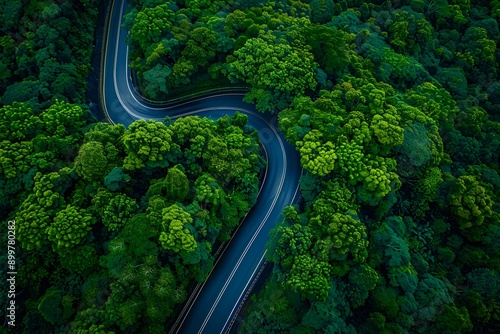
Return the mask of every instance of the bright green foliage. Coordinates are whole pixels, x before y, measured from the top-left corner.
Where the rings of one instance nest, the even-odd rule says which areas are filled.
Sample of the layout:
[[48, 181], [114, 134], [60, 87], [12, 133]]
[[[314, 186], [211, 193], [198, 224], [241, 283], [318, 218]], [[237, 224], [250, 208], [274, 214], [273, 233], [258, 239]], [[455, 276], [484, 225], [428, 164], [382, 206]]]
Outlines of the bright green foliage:
[[168, 4], [162, 4], [152, 8], [147, 7], [136, 13], [132, 12], [126, 15], [133, 17], [133, 24], [130, 33], [130, 40], [139, 44], [142, 50], [146, 50], [149, 43], [154, 43], [159, 42], [162, 35], [170, 30], [174, 18], [174, 14], [172, 10], [170, 10]]
[[112, 125], [108, 123], [96, 123], [84, 134], [84, 142], [89, 142], [94, 141], [99, 142], [105, 146], [109, 143], [113, 143], [120, 152], [123, 148], [123, 144], [122, 146], [119, 139], [124, 134], [126, 130], [124, 124], [118, 124]]
[[19, 175], [25, 174], [30, 169], [29, 160], [30, 155], [33, 153], [33, 142], [25, 141], [17, 143], [12, 143], [6, 140], [0, 142], [0, 175], [4, 175], [8, 179], [12, 179]]
[[403, 129], [399, 125], [397, 118], [390, 114], [386, 113], [387, 114], [380, 115], [378, 114], [374, 116], [370, 125], [370, 129], [372, 130], [374, 135], [382, 145], [393, 146], [399, 145], [403, 142], [404, 136]]
[[41, 130], [43, 125], [39, 117], [35, 115], [31, 108], [25, 104], [16, 102], [11, 105], [6, 105], [0, 108], [0, 140], [19, 141], [30, 139], [36, 136]]
[[493, 202], [486, 190], [476, 179], [474, 176], [464, 175], [451, 181], [450, 192], [448, 195], [446, 204], [450, 209], [452, 213], [456, 216], [459, 226], [461, 230], [467, 230], [482, 224], [485, 218], [491, 216]]
[[457, 128], [460, 132], [466, 136], [473, 137], [481, 133], [483, 128], [488, 120], [488, 114], [483, 108], [479, 107], [471, 107], [460, 111], [457, 116]]
[[291, 290], [300, 294], [304, 298], [316, 300], [324, 300], [327, 298], [329, 289], [328, 280], [331, 270], [331, 266], [326, 262], [321, 261], [307, 254], [296, 256], [295, 258], [292, 267], [285, 282], [287, 286], [291, 288]]
[[203, 158], [204, 162], [207, 166], [209, 171], [214, 173], [221, 174], [225, 172], [230, 168], [229, 157], [229, 152], [227, 144], [219, 137], [212, 137], [207, 144], [206, 150], [203, 154]]
[[276, 263], [279, 263], [283, 270], [289, 270], [291, 267], [296, 257], [302, 254], [307, 254], [310, 252], [312, 244], [312, 234], [308, 226], [304, 226], [298, 223], [290, 224], [283, 223], [279, 225], [271, 232], [270, 245], [273, 245], [273, 249], [269, 249], [269, 255], [271, 260]]
[[132, 199], [125, 195], [119, 194], [113, 197], [112, 197], [107, 206], [104, 210], [102, 217], [103, 224], [107, 227], [109, 231], [114, 231], [118, 230], [125, 225], [130, 218], [135, 214], [136, 214], [139, 208], [135, 200]]
[[41, 114], [41, 120], [43, 121], [46, 133], [61, 137], [74, 134], [79, 132], [84, 123], [84, 113], [81, 107], [62, 101], [56, 100], [50, 107]]
[[113, 193], [107, 190], [102, 187], [99, 187], [95, 192], [94, 196], [93, 196], [91, 201], [92, 205], [92, 209], [96, 211], [99, 216], [103, 217], [104, 216], [104, 212], [107, 207], [109, 204], [110, 200], [114, 197]]
[[321, 90], [320, 95], [312, 104], [313, 108], [310, 111], [310, 122], [312, 127], [322, 132], [328, 138], [335, 138], [334, 134], [336, 133], [337, 126], [343, 123], [345, 119], [348, 115], [341, 100], [342, 93], [338, 91], [334, 91], [330, 92], [325, 90]]
[[163, 218], [162, 222], [163, 230], [160, 235], [159, 240], [164, 248], [172, 250], [177, 253], [181, 251], [190, 252], [194, 251], [197, 247], [197, 243], [190, 230], [184, 225], [190, 224], [193, 220], [190, 214], [176, 204], [170, 205], [170, 207], [163, 209]]
[[184, 117], [176, 120], [173, 125], [169, 126], [172, 133], [172, 139], [181, 146], [191, 144], [191, 150], [197, 157], [201, 157], [201, 153], [204, 147], [205, 141], [202, 142], [202, 138], [207, 141], [215, 129], [215, 124], [207, 118], [195, 116], [190, 117]]
[[330, 180], [323, 183], [323, 189], [317, 197], [312, 206], [315, 213], [319, 214], [322, 217], [326, 217], [333, 212], [344, 213], [348, 211], [357, 211], [358, 207], [355, 202], [355, 195], [354, 190], [341, 183], [338, 181], [332, 181]]
[[[352, 140], [355, 144], [361, 145], [369, 143], [372, 139], [372, 133], [367, 122], [365, 121], [365, 117], [360, 111], [354, 111], [349, 113], [348, 120], [346, 124], [341, 128], [345, 136]], [[359, 91], [355, 93], [354, 90], [346, 92], [346, 96], [352, 95], [351, 96], [353, 99]], [[352, 92], [354, 94], [348, 94]]]
[[367, 177], [366, 167], [363, 165], [362, 160], [364, 156], [363, 152], [363, 146], [360, 145], [353, 141], [350, 141], [337, 146], [336, 152], [338, 159], [338, 169], [340, 173], [346, 176], [351, 184], [355, 184], [358, 182], [363, 180], [363, 176]]
[[[190, 1], [130, 0], [131, 9], [124, 19], [129, 35], [131, 65], [144, 95], [160, 100], [226, 84], [250, 86], [245, 101], [256, 102], [258, 110], [279, 110], [280, 129], [311, 166], [301, 182], [302, 203], [283, 212], [284, 222], [274, 229], [268, 249], [276, 274], [266, 296], [256, 297], [261, 311], [250, 315], [252, 322], [241, 332], [278, 333], [428, 333], [500, 332], [499, 277], [498, 152], [500, 148], [498, 119], [498, 1], [426, 0], [371, 2], [318, 0], [262, 1]], [[242, 118], [223, 117], [218, 121], [188, 117], [161, 123], [152, 129], [149, 121], [135, 129], [101, 124], [88, 126], [84, 95], [90, 98], [89, 108], [96, 112], [94, 85], [84, 94], [98, 1], [44, 1], [4, 1], [0, 5], [0, 107], [0, 217], [16, 220], [16, 236], [23, 251], [19, 255], [19, 282], [27, 302], [19, 305], [20, 331], [30, 333], [62, 331], [79, 332], [161, 333], [185, 298], [193, 281], [203, 282], [213, 265], [213, 243], [225, 240], [256, 199], [261, 160], [257, 154], [256, 135]], [[99, 221], [80, 243], [50, 251], [49, 231], [57, 230], [68, 205], [80, 213], [91, 214]], [[160, 247], [160, 234], [169, 248]], [[93, 277], [82, 286], [80, 277]]]
[[16, 237], [20, 242], [22, 247], [28, 250], [39, 249], [48, 242], [46, 232], [54, 217], [57, 209], [64, 204], [64, 199], [59, 192], [62, 191], [64, 175], [54, 172], [44, 175], [41, 173], [37, 173], [34, 178], [35, 182], [33, 192], [25, 199], [16, 215]]
[[123, 140], [125, 147], [125, 151], [127, 155], [123, 163], [124, 170], [133, 170], [145, 167], [147, 163], [160, 163], [165, 160], [165, 156], [171, 149], [172, 137], [172, 131], [163, 123], [150, 120], [148, 121], [140, 120], [131, 124], [128, 130], [124, 135]]
[[390, 43], [398, 53], [406, 53], [419, 54], [426, 51], [433, 46], [433, 28], [429, 22], [425, 20], [424, 16], [410, 11], [397, 9], [392, 13], [393, 17], [386, 22], [391, 24], [388, 29], [390, 38]]
[[48, 239], [53, 242], [53, 249], [60, 249], [72, 247], [79, 244], [91, 229], [91, 225], [95, 223], [95, 219], [85, 209], [77, 208], [69, 204], [66, 208], [57, 213], [52, 224], [51, 224], [47, 230]]
[[429, 126], [434, 126], [439, 123], [427, 115], [419, 108], [410, 105], [403, 101], [399, 101], [396, 105], [398, 112], [401, 116], [401, 125], [405, 127], [411, 126], [414, 122]]
[[[241, 49], [235, 51], [235, 60], [229, 64], [230, 68], [229, 76], [231, 80], [240, 79], [251, 85], [253, 91], [263, 89], [270, 92], [275, 102], [270, 103], [267, 108], [258, 110], [265, 111], [271, 111], [275, 108], [282, 108], [290, 101], [293, 96], [302, 95], [306, 89], [315, 89], [316, 82], [312, 68], [314, 67], [314, 57], [307, 49], [299, 48], [294, 48], [288, 44], [278, 40], [270, 34], [266, 34], [256, 38], [250, 38]], [[258, 96], [253, 95], [253, 99]]]
[[322, 140], [323, 134], [317, 130], [312, 130], [305, 135], [302, 141], [296, 142], [296, 145], [301, 155], [301, 164], [307, 171], [315, 175], [324, 176], [330, 173], [334, 169], [335, 159], [337, 158], [334, 146], [330, 141], [324, 142]]
[[313, 252], [322, 258], [334, 260], [345, 260], [349, 254], [354, 262], [361, 263], [365, 261], [368, 255], [367, 250], [368, 244], [366, 230], [365, 226], [356, 218], [348, 214], [334, 213], [333, 215], [324, 217], [318, 216], [311, 218], [311, 224], [320, 225], [325, 232], [321, 242], [315, 244]]
[[[250, 155], [246, 158], [244, 153], [252, 148], [252, 144], [249, 138], [245, 137], [242, 130], [238, 127], [234, 126], [230, 126], [227, 130], [228, 133], [223, 137], [224, 142], [227, 144], [228, 152], [226, 159], [231, 162], [229, 168], [226, 167], [223, 174], [225, 177], [226, 181], [233, 179], [239, 178], [247, 172], [252, 170], [252, 164], [258, 163], [258, 158], [254, 155]], [[210, 150], [211, 146], [209, 141], [208, 146], [208, 150]]]
[[28, 250], [39, 249], [47, 243], [46, 230], [52, 222], [51, 216], [46, 212], [44, 207], [37, 204], [33, 203], [36, 199], [35, 195], [30, 195], [21, 206], [19, 211], [16, 216], [16, 229], [17, 227], [16, 235], [22, 247]]
[[204, 27], [199, 27], [192, 30], [190, 34], [190, 38], [187, 42], [185, 48], [182, 50], [181, 55], [186, 58], [195, 66], [201, 67], [204, 66], [211, 60], [215, 57], [216, 51], [215, 47], [216, 43], [216, 36], [215, 32], [208, 28]]
[[392, 159], [384, 159], [377, 156], [374, 160], [370, 160], [370, 156], [366, 156], [364, 162], [366, 165], [366, 173], [361, 174], [361, 177], [365, 175], [362, 186], [359, 190], [359, 195], [363, 201], [370, 203], [371, 202], [370, 197], [376, 200], [385, 196], [390, 193], [394, 189], [396, 190], [400, 187], [401, 183], [396, 173], [391, 170], [395, 164]]
[[439, 88], [429, 82], [420, 85], [413, 89], [409, 90], [405, 97], [409, 104], [420, 109], [423, 113], [434, 120], [438, 120], [444, 124], [449, 124], [452, 119], [454, 118], [458, 111], [456, 103], [452, 98], [449, 92], [443, 88]]
[[310, 116], [308, 115], [309, 111], [312, 107], [312, 101], [306, 97], [302, 97], [298, 98], [294, 98], [289, 108], [283, 110], [278, 114], [279, 126], [285, 137], [289, 142], [294, 143], [302, 139], [307, 132], [310, 131]]
[[196, 199], [200, 202], [205, 203], [209, 203], [215, 205], [219, 205], [224, 198], [225, 194], [223, 190], [214, 178], [209, 175], [205, 173], [195, 180], [195, 185]]

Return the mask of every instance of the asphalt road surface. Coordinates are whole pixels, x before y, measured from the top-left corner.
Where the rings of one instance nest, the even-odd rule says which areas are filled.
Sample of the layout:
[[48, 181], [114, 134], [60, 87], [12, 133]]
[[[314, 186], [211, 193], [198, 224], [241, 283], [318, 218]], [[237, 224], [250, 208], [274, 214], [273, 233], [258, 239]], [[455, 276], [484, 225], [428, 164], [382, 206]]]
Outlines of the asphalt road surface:
[[263, 184], [256, 204], [248, 214], [220, 256], [206, 282], [197, 286], [170, 333], [226, 333], [246, 292], [264, 260], [266, 244], [269, 232], [281, 219], [281, 213], [284, 207], [294, 202], [298, 195], [298, 181], [302, 170], [299, 163], [299, 155], [293, 147], [285, 141], [277, 126], [277, 120], [275, 116], [257, 112], [253, 106], [242, 102], [243, 93], [239, 92], [214, 94], [169, 106], [154, 106], [141, 99], [132, 84], [128, 67], [128, 48], [125, 42], [127, 31], [121, 29], [122, 18], [127, 6], [125, 0], [117, 0], [113, 3], [105, 52], [102, 94], [106, 113], [112, 122], [128, 125], [135, 120], [142, 119], [162, 120], [167, 116], [175, 118], [191, 115], [216, 119], [221, 116], [239, 111], [247, 114], [249, 119], [248, 124], [257, 129], [266, 154], [267, 167]]

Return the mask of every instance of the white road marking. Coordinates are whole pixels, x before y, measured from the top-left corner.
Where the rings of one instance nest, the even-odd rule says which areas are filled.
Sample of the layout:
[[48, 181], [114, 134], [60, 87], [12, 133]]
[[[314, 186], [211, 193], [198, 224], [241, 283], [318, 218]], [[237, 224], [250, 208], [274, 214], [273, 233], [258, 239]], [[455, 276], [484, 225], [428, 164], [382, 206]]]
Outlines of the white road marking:
[[[246, 247], [225, 283], [204, 322], [199, 332], [201, 333], [206, 326], [219, 302], [251, 246], [265, 224], [275, 206], [282, 189], [286, 175], [287, 159], [283, 143], [275, 128], [265, 119], [260, 115], [253, 111], [242, 108], [223, 106], [218, 107], [202, 108], [194, 110], [170, 117], [173, 119], [185, 116], [197, 114], [204, 111], [219, 110], [227, 110], [240, 111], [254, 116], [265, 122], [274, 133], [279, 142], [283, 159], [282, 173], [278, 189], [271, 205], [262, 221]], [[113, 72], [113, 81], [115, 93], [120, 104], [129, 115], [136, 119], [143, 119], [144, 117], [132, 111], [124, 102], [119, 92], [117, 82], [117, 71], [118, 53], [121, 30], [122, 17], [124, 6], [124, 1], [122, 0], [118, 25], [115, 48]], [[130, 82], [127, 75], [127, 87], [130, 94], [137, 104], [147, 110], [166, 110], [219, 96], [244, 95], [243, 93], [228, 93], [216, 94], [187, 101], [167, 107], [154, 107], [146, 105], [137, 99], [130, 86]], [[190, 304], [190, 306], [178, 327], [181, 328], [194, 303], [203, 289], [207, 278]], [[106, 91], [105, 86], [106, 80], [106, 76], [104, 73], [103, 80], [104, 109], [112, 123], [114, 123], [107, 111], [106, 102]], [[258, 265], [247, 282], [245, 288], [238, 299], [239, 300], [246, 289], [255, 272], [259, 267], [266, 252], [264, 252]], [[106, 63], [109, 37], [107, 37], [104, 64], [104, 68], [106, 68]], [[125, 67], [125, 71], [128, 71], [128, 47], [127, 45]], [[259, 195], [267, 176], [267, 167], [264, 181], [259, 190]], [[214, 268], [224, 252], [228, 248], [226, 247], [214, 265]], [[293, 198], [295, 198], [298, 190], [298, 185], [297, 187]], [[237, 304], [231, 310], [232, 315]], [[162, 121], [165, 118], [155, 118]], [[264, 149], [267, 156], [267, 150], [264, 145]], [[226, 327], [228, 319], [223, 327]], [[112, 12], [114, 7], [114, 2], [112, 6]], [[213, 272], [213, 268], [209, 275]]]

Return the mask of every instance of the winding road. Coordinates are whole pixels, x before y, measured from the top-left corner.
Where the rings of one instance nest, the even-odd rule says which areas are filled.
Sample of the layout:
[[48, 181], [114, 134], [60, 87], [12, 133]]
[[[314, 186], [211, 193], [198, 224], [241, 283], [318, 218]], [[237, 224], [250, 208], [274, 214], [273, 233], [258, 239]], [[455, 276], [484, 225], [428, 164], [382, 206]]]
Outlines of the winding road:
[[225, 333], [229, 331], [238, 309], [249, 287], [264, 261], [265, 247], [269, 232], [281, 218], [281, 213], [284, 207], [293, 203], [298, 195], [298, 182], [301, 172], [298, 154], [292, 145], [287, 143], [278, 129], [276, 117], [257, 112], [253, 106], [242, 102], [243, 93], [221, 93], [164, 107], [149, 105], [135, 92], [131, 83], [127, 54], [128, 50], [125, 40], [127, 32], [121, 28], [122, 17], [127, 5], [125, 0], [115, 0], [111, 11], [104, 56], [104, 66], [102, 76], [102, 98], [104, 110], [111, 122], [127, 125], [138, 119], [147, 119], [162, 120], [167, 116], [174, 118], [190, 115], [194, 115], [216, 119], [225, 114], [232, 114], [236, 111], [247, 113], [249, 120], [248, 124], [258, 130], [260, 139], [265, 149], [267, 160], [266, 176], [256, 204], [247, 215], [231, 240], [223, 250], [207, 280], [197, 286], [170, 332], [175, 333]]

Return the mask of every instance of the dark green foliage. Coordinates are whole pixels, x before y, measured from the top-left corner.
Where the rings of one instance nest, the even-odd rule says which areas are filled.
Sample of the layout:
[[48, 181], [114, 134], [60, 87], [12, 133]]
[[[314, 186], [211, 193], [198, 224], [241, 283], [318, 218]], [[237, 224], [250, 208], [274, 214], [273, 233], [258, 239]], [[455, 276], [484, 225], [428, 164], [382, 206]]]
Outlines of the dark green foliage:
[[[303, 33], [308, 43], [311, 47], [316, 60], [321, 67], [329, 74], [338, 73], [348, 66], [351, 60], [350, 50], [351, 36], [340, 30], [322, 25], [314, 24], [303, 29]], [[322, 12], [322, 15], [328, 15], [328, 12]]]
[[49, 322], [53, 325], [64, 323], [74, 312], [71, 296], [69, 295], [63, 295], [62, 291], [55, 289], [49, 289], [41, 299], [39, 304], [38, 309], [41, 315]]
[[[247, 118], [238, 113], [235, 117], [227, 117], [217, 123], [207, 119], [185, 118], [173, 123], [142, 121], [134, 123], [128, 128], [96, 123], [84, 134], [83, 109], [65, 102], [57, 101], [37, 116], [24, 104], [5, 106], [1, 125], [6, 132], [0, 146], [2, 181], [25, 179], [18, 187], [10, 190], [19, 200], [2, 203], [15, 209], [7, 212], [16, 222], [16, 236], [19, 243], [19, 287], [26, 290], [24, 296], [27, 306], [19, 309], [19, 314], [31, 317], [32, 312], [46, 326], [58, 327], [71, 322], [71, 328], [92, 331], [134, 331], [141, 327], [158, 332], [174, 312], [176, 305], [183, 303], [191, 286], [206, 279], [214, 264], [213, 245], [228, 238], [228, 231], [236, 227], [254, 203], [259, 181], [258, 175], [263, 165], [254, 131], [246, 126]], [[72, 155], [57, 150], [42, 165], [43, 153], [51, 154], [50, 141], [56, 146], [66, 144]], [[33, 249], [43, 255], [44, 261], [32, 256]], [[95, 278], [82, 287], [82, 276]], [[23, 325], [27, 331], [39, 331], [34, 327]]]
[[116, 191], [121, 190], [124, 186], [125, 188], [126, 183], [131, 180], [131, 179], [130, 175], [126, 174], [121, 167], [114, 167], [105, 178], [104, 180], [104, 184], [108, 190], [112, 191]]
[[473, 328], [467, 309], [465, 307], [459, 308], [452, 306], [445, 305], [444, 309], [440, 315], [436, 317], [437, 327], [438, 332], [449, 334], [454, 333], [465, 333], [470, 332]]
[[459, 99], [464, 99], [467, 95], [467, 80], [465, 76], [464, 71], [460, 68], [455, 68], [451, 67], [449, 68], [439, 68], [436, 73], [435, 77], [439, 82], [444, 87], [455, 97]]
[[500, 275], [498, 271], [487, 268], [477, 268], [467, 274], [467, 278], [471, 289], [480, 293], [485, 297], [488, 298], [498, 299], [500, 291]]
[[63, 99], [72, 103], [83, 103], [86, 83], [86, 77], [90, 69], [89, 65], [97, 16], [97, 1], [91, 0], [84, 3], [80, 2], [76, 3], [69, 2], [59, 3], [50, 0], [41, 5], [36, 1], [26, 1], [22, 3], [14, 1], [5, 1], [0, 7], [0, 12], [2, 24], [2, 39], [0, 51], [2, 52], [0, 87], [1, 102], [6, 105], [15, 102], [27, 102], [34, 107], [46, 107], [51, 104], [57, 99]]
[[329, 22], [332, 18], [335, 11], [335, 8], [333, 0], [312, 0], [310, 4], [311, 8], [311, 21], [315, 23], [325, 23]]
[[[309, 24], [291, 24], [282, 29], [291, 46], [308, 44], [318, 66], [318, 86], [314, 92], [307, 91], [280, 108], [278, 119], [285, 138], [296, 146], [307, 174], [301, 178], [301, 200], [296, 208], [283, 211], [284, 222], [271, 231], [267, 257], [274, 262], [274, 278], [283, 283], [282, 291], [301, 296], [299, 324], [284, 319], [273, 327], [291, 333], [348, 332], [354, 328], [359, 333], [438, 333], [495, 332], [500, 319], [497, 315], [498, 293], [498, 241], [499, 159], [497, 83], [498, 79], [498, 4], [494, 1], [411, 1], [399, 4], [344, 1], [333, 4], [327, 1], [310, 1]], [[262, 310], [262, 303], [251, 310], [244, 326], [254, 323], [257, 315], [265, 318], [256, 323], [265, 326], [276, 318]], [[256, 93], [267, 106], [272, 104], [273, 97], [263, 90]], [[248, 26], [241, 26], [241, 48], [250, 37]], [[323, 279], [325, 270], [330, 272], [329, 295]], [[269, 292], [263, 292], [257, 300], [271, 299]], [[248, 14], [241, 12], [237, 15], [243, 20]], [[263, 23], [252, 17], [256, 25]], [[361, 224], [354, 224], [358, 216]]]
[[[224, 85], [246, 85], [250, 89], [245, 100], [256, 104], [258, 110], [275, 112], [286, 139], [296, 146], [307, 174], [301, 178], [301, 201], [283, 211], [283, 221], [272, 231], [267, 256], [274, 264], [272, 279], [255, 301], [240, 332], [279, 333], [433, 333], [500, 332], [499, 223], [499, 59], [498, 54], [500, 5], [499, 1], [417, 0], [399, 2], [325, 1], [153, 1], [132, 1], [123, 22], [129, 33], [131, 67], [136, 73], [140, 90], [147, 97], [163, 101], [182, 92]], [[164, 332], [164, 325], [186, 299], [192, 284], [205, 280], [214, 263], [212, 246], [226, 239], [257, 198], [259, 170], [263, 167], [255, 136], [240, 113], [215, 122], [190, 116], [173, 122], [138, 121], [129, 128], [100, 123], [89, 126], [89, 113], [83, 103], [98, 1], [3, 1], [0, 5], [0, 220], [15, 219], [19, 246], [19, 316], [23, 332]]]

